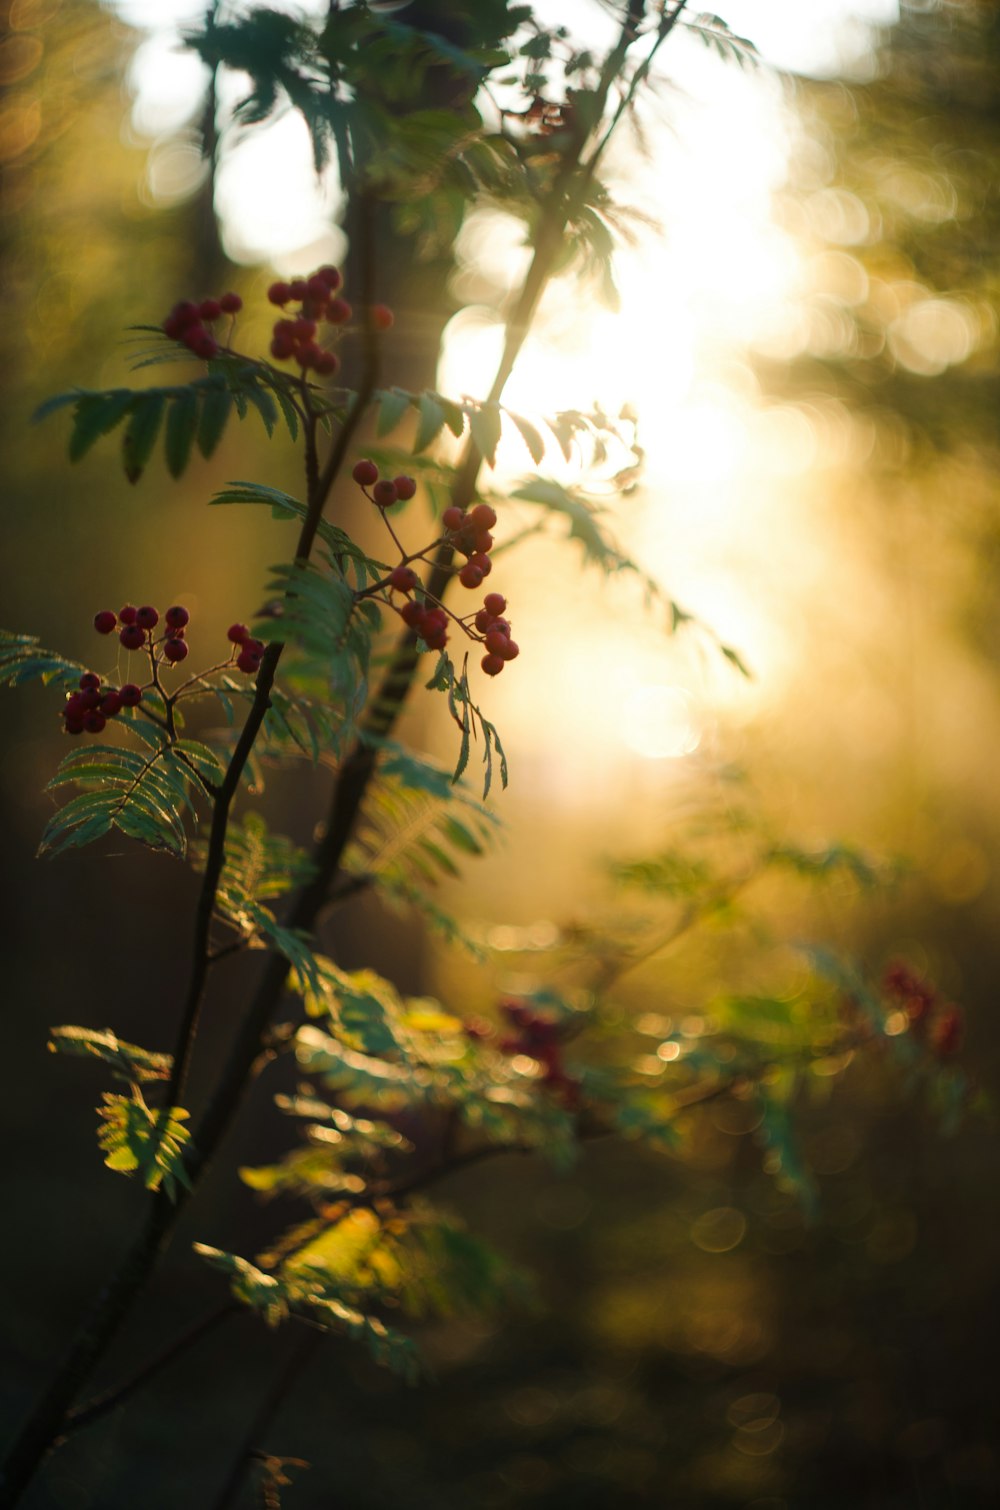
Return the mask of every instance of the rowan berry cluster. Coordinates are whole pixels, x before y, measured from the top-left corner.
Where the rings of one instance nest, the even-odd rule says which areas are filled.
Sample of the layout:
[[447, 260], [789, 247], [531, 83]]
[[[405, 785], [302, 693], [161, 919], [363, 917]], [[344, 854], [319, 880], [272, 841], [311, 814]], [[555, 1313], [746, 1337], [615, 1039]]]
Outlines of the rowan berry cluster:
[[340, 366], [336, 353], [320, 346], [316, 338], [320, 320], [336, 328], [344, 326], [350, 321], [353, 312], [350, 304], [336, 292], [341, 286], [341, 273], [333, 266], [323, 266], [307, 278], [273, 282], [268, 291], [268, 299], [275, 306], [284, 309], [291, 303], [300, 304], [298, 316], [280, 318], [274, 324], [270, 352], [276, 360], [293, 360], [305, 371], [311, 369], [321, 376], [331, 376]]
[[369, 459], [362, 459], [356, 463], [352, 471], [352, 476], [368, 497], [383, 511], [398, 502], [408, 501], [414, 497], [418, 486], [412, 477], [402, 474], [392, 479], [380, 478], [379, 469], [376, 463]]
[[151, 605], [136, 607], [128, 603], [117, 612], [105, 609], [94, 616], [94, 627], [100, 634], [109, 635], [117, 629], [120, 643], [128, 651], [159, 647], [159, 660], [173, 664], [184, 660], [190, 651], [185, 636], [190, 617], [188, 610], [179, 604], [167, 609], [164, 616], [164, 633], [157, 639], [153, 635], [160, 622], [160, 612]]
[[462, 586], [474, 591], [490, 573], [493, 564], [489, 554], [495, 542], [491, 532], [497, 521], [496, 511], [489, 504], [479, 503], [467, 511], [453, 505], [445, 509], [442, 518], [449, 542], [455, 551], [468, 558], [458, 574]]
[[118, 688], [103, 685], [100, 676], [93, 672], [85, 672], [80, 678], [79, 689], [69, 694], [62, 711], [66, 733], [74, 735], [85, 733], [100, 734], [104, 729], [108, 719], [117, 716], [123, 708], [135, 708], [142, 700], [142, 689], [134, 683], [127, 683]]
[[555, 1018], [537, 1011], [521, 1001], [511, 999], [500, 1002], [500, 1010], [515, 1032], [501, 1040], [499, 1046], [502, 1052], [512, 1055], [526, 1055], [541, 1065], [544, 1071], [543, 1081], [552, 1090], [560, 1094], [568, 1109], [576, 1109], [579, 1105], [581, 1086], [580, 1081], [566, 1070], [562, 1057], [563, 1047], [559, 1022]]
[[519, 655], [519, 645], [511, 639], [511, 625], [503, 615], [507, 606], [506, 600], [501, 594], [493, 592], [486, 595], [483, 608], [476, 614], [474, 622], [476, 628], [484, 637], [486, 652], [481, 661], [482, 670], [491, 676], [499, 675], [506, 663]]
[[184, 344], [194, 355], [207, 360], [219, 355], [220, 343], [207, 327], [225, 315], [235, 315], [242, 307], [242, 300], [237, 293], [229, 291], [216, 298], [207, 298], [198, 303], [187, 300], [177, 302], [162, 323], [162, 329], [167, 336]]
[[237, 668], [247, 674], [253, 674], [259, 669], [265, 650], [264, 642], [251, 636], [248, 626], [241, 623], [235, 623], [227, 630], [227, 637], [233, 645]]
[[932, 1053], [939, 1059], [952, 1058], [961, 1047], [964, 1030], [964, 1015], [957, 1005], [942, 1001], [940, 994], [930, 982], [919, 976], [904, 962], [896, 962], [887, 969], [883, 978], [883, 991], [896, 1006], [905, 1013], [914, 1034], [925, 1039]]

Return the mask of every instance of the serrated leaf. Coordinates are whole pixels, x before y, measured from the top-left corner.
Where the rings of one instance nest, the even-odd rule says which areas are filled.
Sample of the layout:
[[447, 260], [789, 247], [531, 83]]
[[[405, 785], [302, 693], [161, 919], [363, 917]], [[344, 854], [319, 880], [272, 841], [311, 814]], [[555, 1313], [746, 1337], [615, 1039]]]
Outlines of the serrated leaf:
[[376, 434], [380, 438], [388, 434], [400, 423], [410, 406], [410, 395], [399, 388], [381, 392], [380, 398]]
[[110, 1029], [96, 1030], [78, 1026], [51, 1027], [48, 1048], [53, 1052], [79, 1056], [93, 1056], [110, 1065], [116, 1078], [136, 1083], [169, 1079], [173, 1061], [171, 1055], [147, 1050], [119, 1039]]
[[195, 391], [190, 389], [173, 398], [167, 414], [164, 447], [168, 469], [174, 478], [180, 478], [188, 463], [198, 423], [198, 399]]
[[473, 439], [485, 462], [492, 468], [495, 463], [496, 452], [501, 436], [501, 417], [498, 404], [482, 405], [470, 413], [469, 418]]
[[523, 417], [508, 410], [506, 412], [517, 428], [522, 437], [534, 463], [540, 466], [545, 453], [545, 443], [538, 429]]
[[427, 448], [440, 432], [445, 422], [445, 414], [441, 405], [432, 394], [426, 392], [421, 394], [418, 403], [419, 418], [416, 435], [413, 446], [414, 453], [418, 454]]
[[210, 458], [219, 444], [233, 407], [233, 398], [227, 388], [220, 385], [206, 391], [203, 398], [196, 439], [199, 451], [205, 459]]
[[165, 404], [165, 395], [161, 392], [152, 389], [149, 394], [136, 397], [131, 405], [129, 419], [123, 436], [122, 449], [123, 465], [127, 479], [134, 484], [139, 480], [152, 453], [159, 431]]
[[68, 451], [70, 460], [74, 462], [82, 458], [95, 442], [122, 421], [132, 406], [135, 396], [130, 390], [118, 390], [110, 392], [82, 395], [77, 401]]
[[0, 684], [17, 685], [32, 680], [41, 680], [44, 684], [52, 683], [64, 687], [77, 688], [79, 677], [87, 668], [81, 664], [40, 648], [37, 637], [11, 633], [0, 629]]
[[97, 1109], [103, 1125], [99, 1125], [98, 1143], [105, 1155], [105, 1164], [111, 1169], [130, 1175], [138, 1173], [148, 1190], [158, 1190], [162, 1186], [171, 1199], [176, 1199], [176, 1184], [191, 1188], [183, 1161], [184, 1148], [190, 1141], [190, 1133], [183, 1125], [190, 1114], [180, 1107], [151, 1110], [135, 1088], [132, 1098], [104, 1093], [102, 1106]]

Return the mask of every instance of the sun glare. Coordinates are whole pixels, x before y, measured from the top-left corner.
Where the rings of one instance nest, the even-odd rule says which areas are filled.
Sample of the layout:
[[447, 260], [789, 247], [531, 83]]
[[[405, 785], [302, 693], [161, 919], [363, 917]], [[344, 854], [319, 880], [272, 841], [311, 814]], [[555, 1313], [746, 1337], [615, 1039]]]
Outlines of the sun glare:
[[[744, 71], [724, 63], [697, 39], [681, 36], [671, 43], [668, 81], [645, 111], [645, 152], [630, 145], [608, 164], [611, 195], [652, 221], [615, 255], [620, 308], [612, 310], [571, 277], [553, 283], [503, 401], [538, 424], [555, 408], [635, 412], [645, 465], [641, 484], [609, 516], [616, 538], [707, 628], [672, 637], [663, 632], [665, 612], [643, 626], [636, 594], [609, 634], [605, 616], [586, 611], [597, 577], [579, 594], [538, 590], [554, 568], [543, 550], [541, 567], [515, 552], [504, 564], [505, 591], [532, 610], [518, 615], [518, 636], [557, 647], [570, 600], [578, 606], [570, 648], [549, 651], [549, 662], [490, 692], [531, 749], [567, 738], [589, 770], [580, 791], [592, 785], [594, 761], [680, 761], [705, 755], [705, 733], [720, 713], [741, 719], [778, 697], [796, 668], [802, 638], [790, 632], [782, 588], [792, 575], [806, 585], [824, 569], [814, 524], [801, 508], [801, 477], [845, 447], [844, 424], [831, 407], [766, 403], [744, 354], [751, 346], [778, 356], [845, 340], [843, 310], [867, 295], [860, 264], [846, 251], [830, 252], [823, 267], [772, 215], [772, 198], [786, 176], [791, 138], [789, 105], [770, 67]], [[301, 121], [291, 113], [223, 154], [217, 202], [231, 257], [292, 272], [319, 247], [334, 260], [343, 253], [343, 236], [334, 224], [339, 194], [335, 180], [316, 182]], [[448, 326], [438, 384], [444, 392], [482, 396], [499, 360], [504, 299], [521, 278], [529, 255], [519, 223], [488, 210], [473, 215], [460, 236], [454, 294], [464, 307]], [[780, 64], [822, 73], [845, 69], [863, 76], [871, 57], [869, 25], [892, 22], [896, 0], [720, 0], [718, 10]], [[200, 66], [176, 48], [176, 27], [197, 19], [201, 8], [181, 0], [117, 0], [122, 16], [152, 33], [135, 58], [133, 130], [166, 139], [189, 117]], [[973, 315], [955, 301], [900, 299], [890, 338], [900, 361], [917, 371], [937, 371], [966, 357], [975, 339]], [[807, 210], [816, 241], [825, 216], [830, 237], [846, 248], [862, 234], [859, 203], [818, 183]], [[502, 488], [531, 468], [517, 428], [507, 425], [493, 480]], [[151, 155], [150, 190], [166, 199], [191, 164]], [[561, 11], [569, 25], [608, 27], [608, 16], [588, 0], [567, 0]], [[712, 646], [718, 640], [735, 646], [755, 672], [749, 683]], [[571, 473], [553, 442], [541, 469], [565, 480]], [[805, 304], [818, 281], [839, 291], [820, 312]], [[596, 730], [593, 715], [597, 688], [614, 713]]]

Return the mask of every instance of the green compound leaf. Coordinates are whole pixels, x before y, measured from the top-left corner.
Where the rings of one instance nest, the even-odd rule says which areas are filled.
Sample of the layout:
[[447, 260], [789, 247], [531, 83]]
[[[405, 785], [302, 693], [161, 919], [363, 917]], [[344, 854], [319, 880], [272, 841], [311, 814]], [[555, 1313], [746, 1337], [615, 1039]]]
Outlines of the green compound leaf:
[[0, 630], [0, 685], [16, 685], [37, 679], [45, 683], [74, 689], [78, 686], [80, 676], [87, 668], [83, 665], [41, 648], [36, 637]]
[[176, 1199], [176, 1184], [190, 1188], [183, 1160], [184, 1148], [190, 1141], [190, 1133], [183, 1125], [190, 1115], [185, 1109], [177, 1107], [154, 1110], [148, 1107], [135, 1086], [132, 1098], [105, 1093], [98, 1112], [103, 1124], [99, 1126], [98, 1141], [108, 1167], [128, 1175], [139, 1174], [148, 1190], [156, 1190], [162, 1187], [171, 1199]]
[[202, 794], [194, 773], [201, 765], [217, 776], [221, 771], [221, 761], [205, 746], [189, 745], [182, 741], [175, 746], [157, 745], [143, 751], [112, 746], [90, 744], [67, 755], [48, 785], [48, 790], [76, 784], [84, 790], [59, 809], [46, 826], [38, 851], [40, 857], [71, 847], [81, 847], [115, 830], [157, 849], [183, 856], [187, 846], [185, 820], [195, 809], [192, 793]]
[[115, 1078], [136, 1084], [151, 1081], [169, 1079], [173, 1061], [171, 1055], [147, 1050], [119, 1039], [111, 1029], [96, 1030], [78, 1026], [51, 1027], [48, 1047], [51, 1052], [84, 1057], [95, 1057], [110, 1065]]
[[458, 782], [468, 765], [472, 739], [481, 736], [483, 743], [484, 783], [483, 798], [487, 797], [492, 786], [494, 770], [494, 755], [498, 756], [501, 785], [505, 789], [509, 781], [506, 757], [495, 726], [482, 713], [478, 706], [472, 702], [465, 665], [460, 677], [446, 652], [442, 652], [434, 672], [427, 684], [428, 689], [442, 691], [448, 696], [449, 710], [461, 732], [460, 750], [452, 780]]

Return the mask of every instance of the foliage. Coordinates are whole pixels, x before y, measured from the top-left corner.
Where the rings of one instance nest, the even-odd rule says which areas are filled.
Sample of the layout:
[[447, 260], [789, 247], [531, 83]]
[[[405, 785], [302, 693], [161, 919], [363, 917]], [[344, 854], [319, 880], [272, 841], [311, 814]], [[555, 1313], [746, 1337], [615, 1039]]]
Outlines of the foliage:
[[[961, 1024], [927, 985], [910, 993], [928, 1006], [920, 1018], [862, 971], [812, 952], [809, 976], [790, 989], [766, 922], [744, 895], [764, 875], [876, 884], [879, 869], [845, 844], [814, 852], [725, 814], [723, 840], [707, 826], [684, 848], [615, 862], [613, 877], [642, 904], [562, 934], [542, 980], [494, 1001], [489, 1018], [470, 1018], [463, 1003], [406, 993], [376, 967], [346, 970], [320, 946], [321, 912], [363, 890], [418, 910], [452, 942], [463, 930], [430, 893], [489, 848], [497, 823], [485, 800], [511, 776], [499, 732], [469, 670], [473, 648], [487, 677], [519, 674], [502, 592], [491, 609], [494, 524], [504, 548], [525, 544], [549, 525], [599, 573], [636, 575], [673, 634], [693, 618], [614, 542], [602, 501], [579, 482], [533, 473], [506, 496], [482, 484], [507, 426], [541, 468], [551, 436], [569, 463], [607, 462], [630, 419], [566, 410], [530, 418], [505, 408], [501, 392], [547, 280], [574, 272], [614, 301], [613, 251], [623, 218], [600, 174], [604, 154], [684, 7], [639, 8], [603, 61], [519, 7], [488, 0], [447, 38], [380, 6], [334, 7], [317, 23], [259, 6], [233, 21], [210, 15], [188, 44], [211, 67], [244, 79], [234, 122], [248, 128], [291, 106], [307, 123], [317, 168], [334, 156], [353, 195], [357, 241], [369, 247], [356, 326], [364, 367], [353, 388], [334, 387], [312, 348], [286, 349], [284, 325], [316, 328], [337, 283], [319, 268], [297, 293], [277, 283], [271, 303], [301, 306], [295, 321], [276, 321], [272, 361], [241, 351], [235, 323], [193, 380], [171, 386], [71, 391], [41, 406], [39, 419], [70, 408], [72, 462], [119, 428], [124, 476], [139, 484], [160, 441], [173, 478], [214, 454], [230, 418], [258, 413], [269, 437], [282, 421], [302, 460], [302, 496], [252, 480], [229, 482], [209, 502], [294, 524], [297, 547], [271, 569], [253, 626], [234, 624], [228, 656], [189, 675], [184, 625], [110, 615], [121, 646], [142, 657], [144, 682], [130, 704], [90, 686], [94, 674], [21, 634], [0, 638], [0, 678], [63, 688], [66, 734], [84, 742], [65, 757], [47, 787], [73, 792], [44, 827], [41, 855], [120, 836], [192, 864], [200, 879], [188, 986], [173, 1054], [142, 1050], [109, 1028], [53, 1027], [50, 1046], [61, 1054], [96, 1059], [130, 1094], [102, 1093], [98, 1143], [111, 1170], [140, 1177], [154, 1198], [139, 1256], [108, 1289], [93, 1336], [66, 1366], [75, 1388], [112, 1337], [170, 1227], [159, 1191], [179, 1209], [194, 1191], [254, 1073], [290, 1055], [305, 1080], [276, 1104], [302, 1127], [302, 1143], [240, 1176], [257, 1195], [296, 1206], [255, 1260], [198, 1242], [194, 1251], [227, 1278], [233, 1297], [273, 1327], [293, 1315], [362, 1343], [373, 1359], [412, 1381], [421, 1373], [414, 1338], [382, 1317], [481, 1316], [531, 1299], [524, 1275], [426, 1193], [456, 1171], [502, 1158], [537, 1155], [562, 1172], [596, 1139], [623, 1136], [662, 1151], [681, 1148], [692, 1110], [708, 1100], [753, 1100], [770, 1173], [814, 1212], [820, 1193], [797, 1134], [797, 1115], [817, 1087], [864, 1055], [896, 1057], [904, 1078], [939, 1088], [950, 1113], [967, 1103], [969, 1085], [952, 1064]], [[451, 245], [469, 206], [489, 202], [522, 217], [534, 259], [507, 321], [507, 349], [491, 392], [483, 399], [379, 386], [378, 264], [365, 214], [386, 205], [423, 251]], [[656, 1013], [636, 1020], [621, 979], [680, 938], [740, 939], [734, 980], [695, 983], [702, 1026], [690, 1032]], [[186, 1102], [199, 1018], [231, 956], [246, 949], [265, 955], [226, 1064], [208, 1066], [211, 1088], [192, 1133]], [[305, 757], [320, 768], [330, 793], [306, 848], [256, 810], [262, 761], [290, 767]], [[452, 770], [394, 740], [397, 722], [421, 685], [440, 694], [459, 738]], [[352, 479], [385, 530], [385, 562], [327, 515], [335, 484]], [[143, 326], [142, 366], [190, 355], [174, 329]], [[70, 1391], [59, 1386], [30, 1434], [34, 1453], [61, 1435]], [[743, 64], [750, 49], [714, 16], [691, 21], [706, 43]], [[633, 488], [643, 462], [634, 427], [608, 496]], [[429, 538], [403, 541], [421, 487], [429, 504]], [[539, 528], [505, 536], [509, 500], [536, 511]], [[205, 704], [221, 710], [227, 727], [184, 731]], [[361, 456], [360, 426], [402, 442]], [[482, 802], [465, 784], [475, 741], [482, 755]], [[460, 613], [447, 604], [455, 577], [476, 605]], [[65, 710], [93, 693], [85, 722]], [[163, 1081], [162, 1106], [149, 1105], [142, 1092]], [[719, 643], [720, 655], [742, 669], [738, 649]], [[113, 716], [117, 734], [93, 744]], [[447, 107], [431, 97], [448, 80]]]

